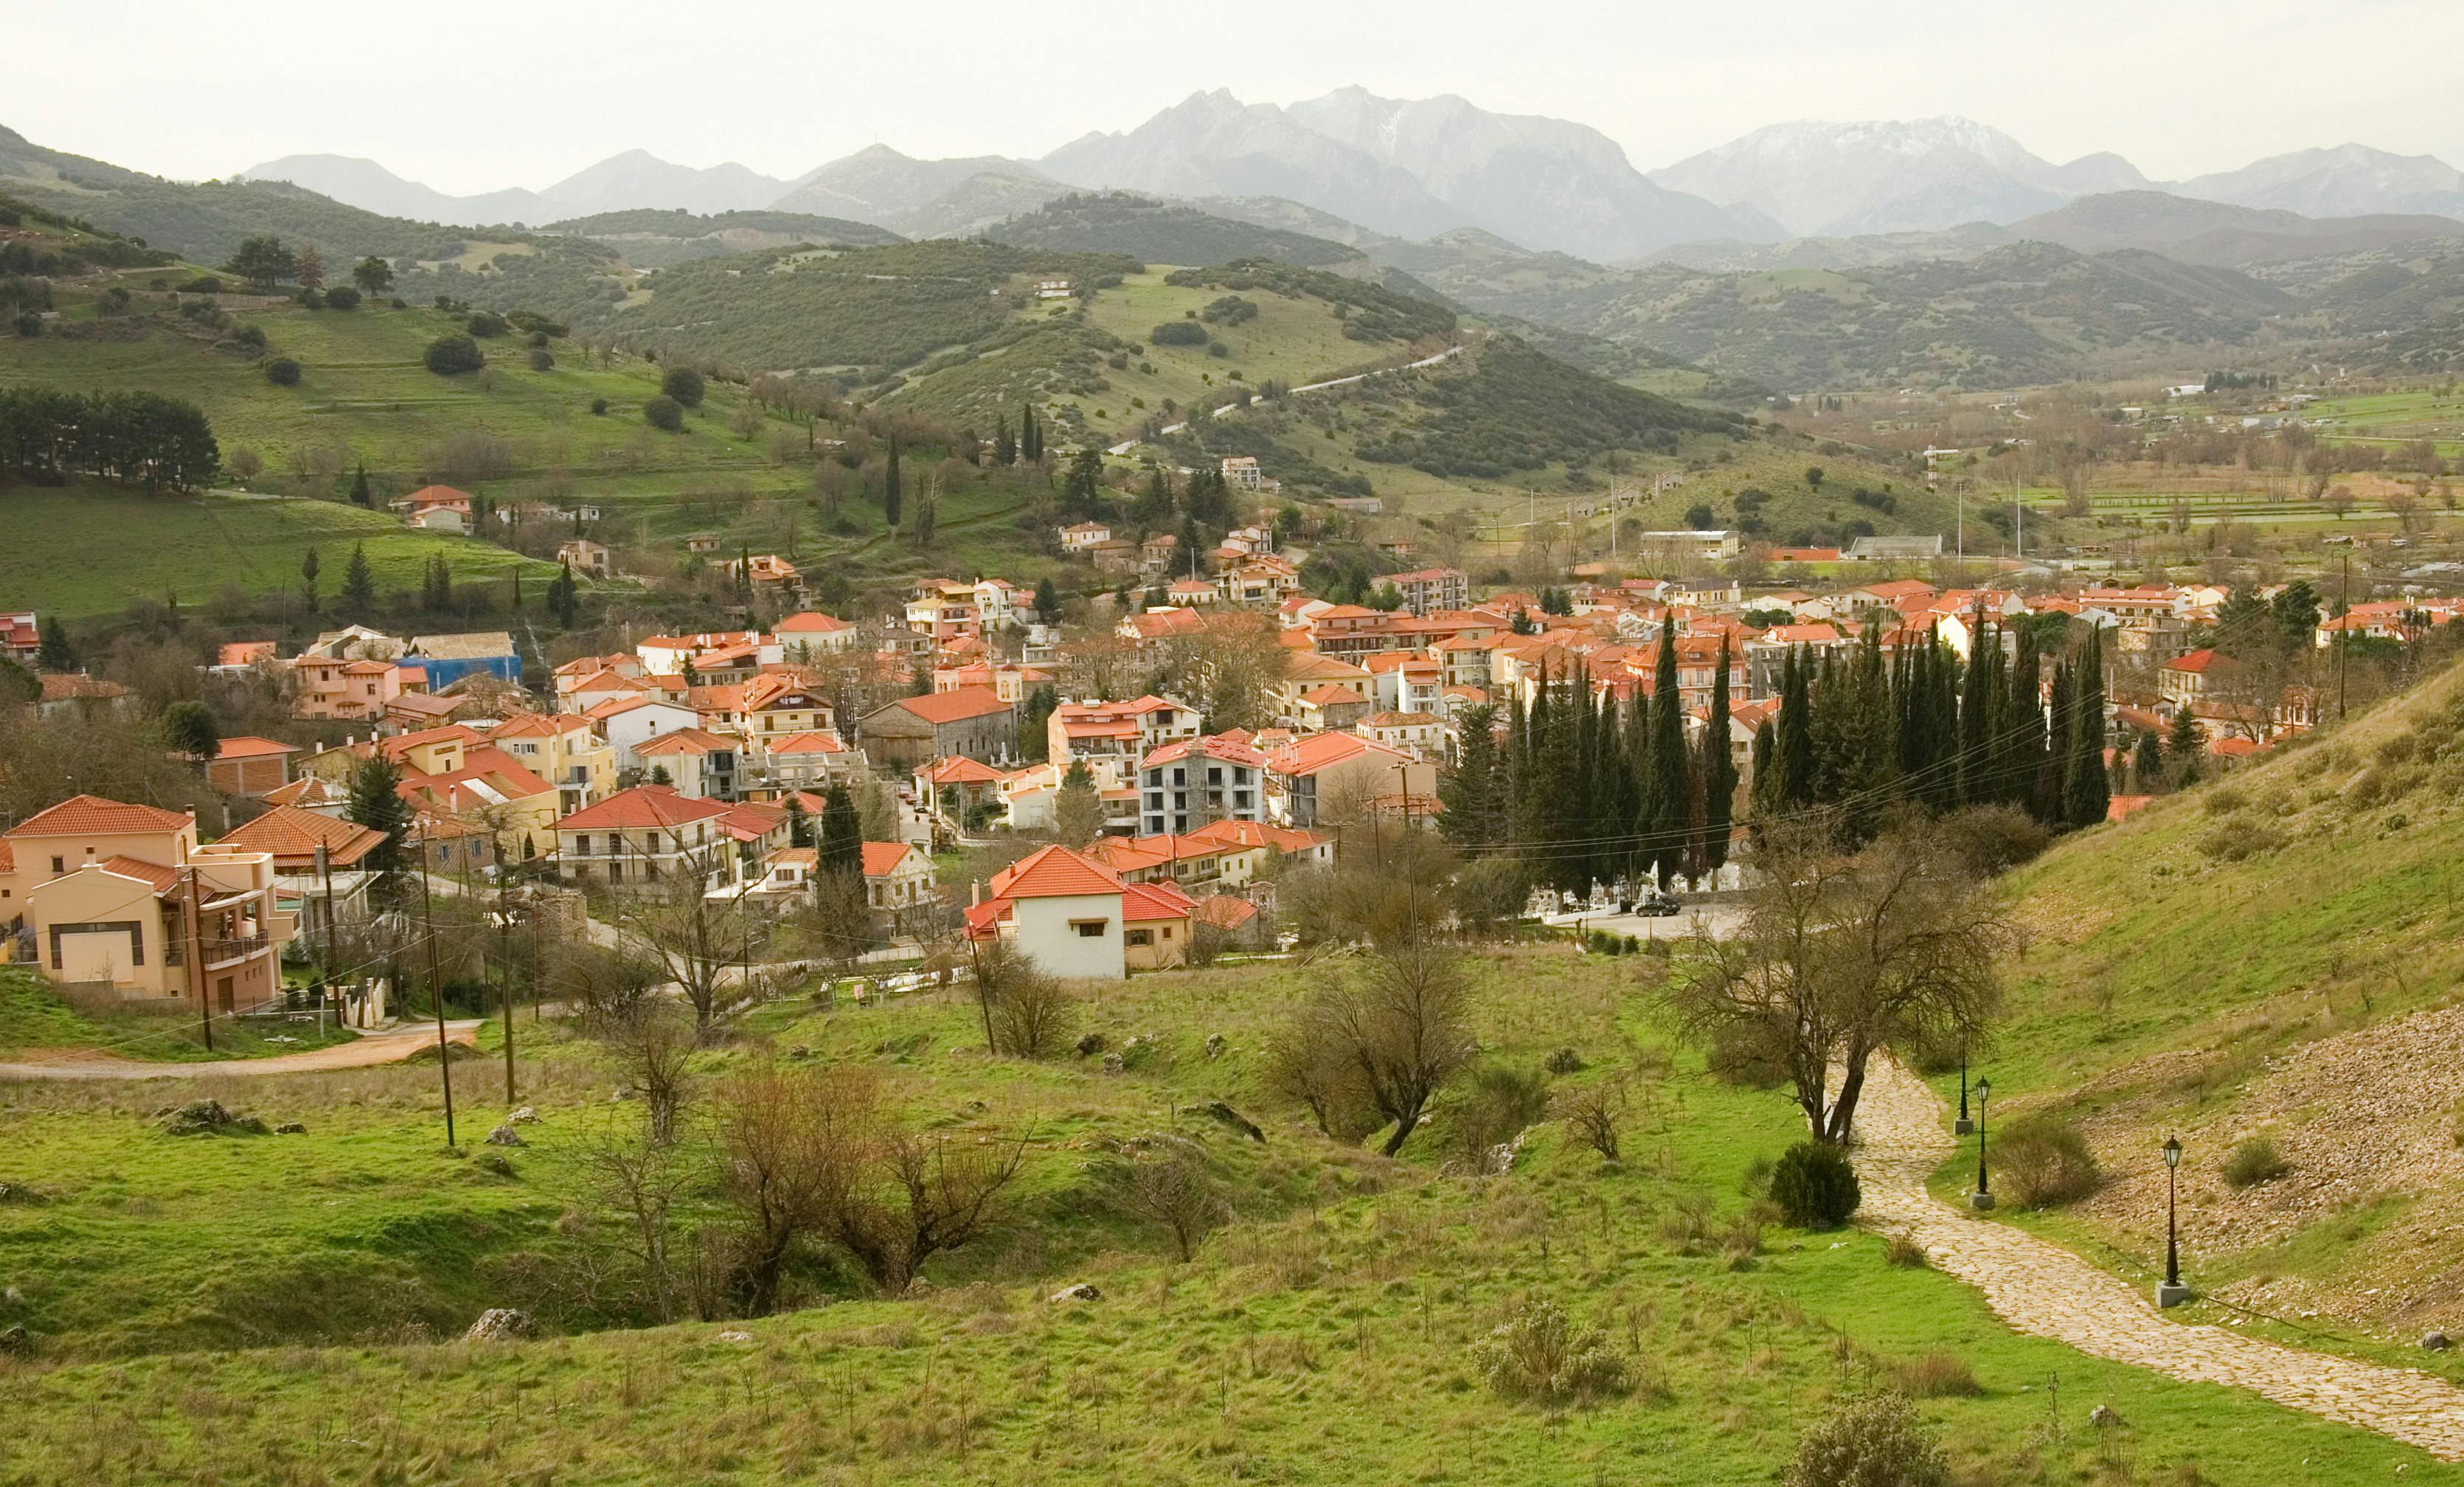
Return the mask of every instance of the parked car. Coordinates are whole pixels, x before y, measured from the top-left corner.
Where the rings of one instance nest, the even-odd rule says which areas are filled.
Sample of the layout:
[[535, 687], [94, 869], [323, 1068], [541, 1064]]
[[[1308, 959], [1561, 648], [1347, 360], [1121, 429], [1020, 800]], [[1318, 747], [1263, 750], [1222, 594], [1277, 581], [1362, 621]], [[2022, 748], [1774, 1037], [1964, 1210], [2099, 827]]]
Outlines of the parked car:
[[1633, 911], [1636, 915], [1643, 917], [1675, 917], [1682, 911], [1682, 900], [1674, 895], [1653, 894], [1636, 902]]

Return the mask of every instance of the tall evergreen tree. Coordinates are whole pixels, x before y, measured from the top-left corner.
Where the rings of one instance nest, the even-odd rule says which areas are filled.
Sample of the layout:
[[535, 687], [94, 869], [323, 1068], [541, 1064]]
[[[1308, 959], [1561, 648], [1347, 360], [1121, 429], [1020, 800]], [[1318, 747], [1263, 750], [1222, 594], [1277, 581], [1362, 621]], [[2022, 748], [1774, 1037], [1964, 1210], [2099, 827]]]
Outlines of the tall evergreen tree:
[[994, 442], [994, 455], [996, 463], [1003, 468], [1016, 463], [1018, 453], [1017, 443], [1005, 413], [997, 418], [996, 433]]
[[1990, 626], [1979, 626], [1958, 704], [1957, 804], [1979, 807], [1998, 798], [1993, 787], [1994, 754], [2003, 692], [2001, 635]]
[[903, 496], [903, 479], [901, 470], [901, 443], [898, 435], [894, 433], [890, 437], [885, 466], [883, 495], [886, 526], [895, 529], [901, 519]]
[[1580, 709], [1584, 706], [1585, 685], [1579, 677], [1569, 677], [1559, 681], [1535, 738], [1534, 780], [1541, 832], [1532, 839], [1550, 844], [1549, 855], [1542, 869], [1543, 881], [1562, 891], [1581, 893], [1589, 888], [1589, 862], [1579, 850], [1566, 850], [1586, 832], [1587, 783], [1582, 771]]
[[347, 564], [340, 595], [345, 616], [356, 621], [367, 618], [374, 610], [376, 595], [372, 570], [365, 556], [363, 544], [356, 544]]
[[2045, 704], [2041, 689], [2042, 677], [2035, 626], [2023, 624], [2016, 627], [2016, 652], [2012, 661], [2001, 718], [2001, 744], [1995, 751], [1993, 799], [2026, 807], [2031, 803], [2046, 748]]
[[1809, 658], [1801, 647], [1789, 655], [1783, 677], [1782, 702], [1778, 717], [1774, 757], [1778, 776], [1772, 799], [1783, 814], [1800, 810], [1813, 804], [1815, 774]]
[[372, 495], [363, 461], [357, 468], [349, 492], [349, 499], [352, 503], [363, 507], [372, 506]]
[[350, 777], [344, 817], [354, 823], [383, 833], [385, 839], [362, 859], [365, 868], [386, 879], [403, 868], [403, 845], [412, 823], [411, 808], [399, 792], [402, 776], [399, 766], [380, 752], [373, 754], [355, 767]]
[[1497, 707], [1484, 703], [1465, 710], [1459, 720], [1461, 745], [1458, 759], [1440, 785], [1440, 798], [1444, 807], [1441, 819], [1441, 833], [1461, 847], [1487, 847], [1504, 840], [1503, 761], [1496, 735]]
[[790, 848], [815, 847], [816, 843], [811, 817], [796, 794], [791, 793], [787, 796], [785, 820], [788, 830]]
[[2110, 804], [2110, 780], [2104, 765], [2104, 730], [2101, 639], [2098, 629], [2090, 625], [2079, 668], [2074, 679], [2074, 721], [2067, 775], [2064, 782], [2063, 815], [2069, 826], [2078, 830], [2104, 821]]
[[1040, 463], [1044, 456], [1045, 445], [1042, 429], [1030, 405], [1022, 408], [1020, 443], [1022, 455], [1027, 463]]
[[1682, 867], [1691, 795], [1691, 776], [1678, 673], [1674, 619], [1665, 619], [1655, 661], [1647, 772], [1642, 781], [1642, 815], [1648, 820], [1644, 843], [1655, 880], [1664, 882]]
[[820, 872], [862, 875], [863, 840], [860, 819], [852, 794], [843, 782], [828, 787], [822, 814], [817, 859]]
[[35, 660], [36, 667], [40, 672], [70, 673], [77, 669], [77, 657], [67, 632], [55, 613], [38, 622], [38, 640]]
[[2027, 803], [2030, 810], [2039, 822], [2053, 828], [2063, 823], [2063, 787], [2077, 718], [2074, 674], [2068, 660], [2057, 661], [2052, 677], [2046, 726], [2047, 744], [2036, 758], [2036, 772]]
[[[1704, 828], [1702, 859], [1705, 872], [1715, 872], [1727, 861], [1733, 825], [1737, 772], [1729, 736], [1731, 729], [1730, 681], [1731, 655], [1728, 641], [1724, 635], [1704, 744], [1701, 768]], [[1758, 733], [1755, 746], [1760, 749], [1762, 742]]]
[[1749, 822], [1757, 828], [1780, 812], [1779, 789], [1782, 774], [1775, 762], [1776, 725], [1767, 717], [1756, 728], [1751, 748], [1750, 810]]
[[319, 602], [318, 580], [321, 566], [318, 549], [312, 545], [302, 557], [300, 566], [303, 583], [303, 596], [306, 609], [312, 614], [317, 611]]

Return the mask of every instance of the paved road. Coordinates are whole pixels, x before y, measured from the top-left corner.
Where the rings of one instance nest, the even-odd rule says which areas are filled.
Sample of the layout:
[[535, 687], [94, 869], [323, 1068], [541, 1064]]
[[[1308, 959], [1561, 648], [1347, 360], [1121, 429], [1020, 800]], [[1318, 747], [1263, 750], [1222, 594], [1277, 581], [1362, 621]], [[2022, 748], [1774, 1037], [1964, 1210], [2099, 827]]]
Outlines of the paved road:
[[2277, 1403], [2389, 1436], [2449, 1460], [2464, 1460], [2464, 1390], [2427, 1373], [2304, 1351], [2211, 1326], [2165, 1321], [2146, 1295], [2066, 1250], [2012, 1226], [1938, 1202], [1924, 1185], [1952, 1148], [1943, 1104], [1928, 1086], [1896, 1064], [1879, 1063], [1870, 1074], [1856, 1124], [1864, 1223], [1911, 1235], [1926, 1252], [1933, 1266], [1978, 1288], [1993, 1311], [2020, 1331], [2054, 1339], [2087, 1354], [2150, 1368], [2177, 1379], [2244, 1387]]
[[[126, 1059], [90, 1050], [23, 1051], [16, 1061], [0, 1063], [0, 1080], [172, 1079], [207, 1076], [265, 1076], [361, 1068], [396, 1062], [436, 1043], [436, 1028], [430, 1022], [407, 1024], [363, 1034], [355, 1041], [306, 1051], [250, 1059], [170, 1063]], [[446, 1026], [450, 1040], [473, 1045], [479, 1019], [449, 1020]]]
[[1617, 913], [1551, 914], [1544, 921], [1554, 926], [1593, 929], [1647, 940], [1684, 940], [1700, 934], [1718, 941], [1735, 937], [1746, 919], [1747, 907], [1742, 901], [1686, 904], [1677, 916], [1657, 918]]

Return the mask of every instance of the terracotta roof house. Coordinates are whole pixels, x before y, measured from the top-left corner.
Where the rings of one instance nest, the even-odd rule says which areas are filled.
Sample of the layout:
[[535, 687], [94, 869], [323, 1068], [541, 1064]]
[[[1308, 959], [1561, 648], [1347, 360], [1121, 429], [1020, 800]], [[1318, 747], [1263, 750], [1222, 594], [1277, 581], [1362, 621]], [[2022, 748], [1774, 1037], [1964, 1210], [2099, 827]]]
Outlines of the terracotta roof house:
[[385, 841], [385, 832], [296, 806], [276, 806], [222, 837], [221, 844], [270, 854], [277, 875], [296, 876], [315, 874], [320, 866], [317, 850], [325, 849], [325, 865], [337, 872], [354, 870]]
[[1066, 978], [1119, 979], [1127, 975], [1123, 881], [1113, 871], [1063, 846], [1045, 847], [993, 877], [990, 897], [967, 910], [968, 935], [975, 940], [1008, 940], [1045, 970]]
[[863, 716], [857, 735], [869, 757], [877, 764], [905, 768], [935, 757], [961, 755], [988, 762], [1012, 757], [1017, 748], [1015, 708], [990, 687], [963, 687], [895, 699]]
[[556, 822], [560, 869], [568, 879], [601, 881], [620, 890], [650, 889], [681, 873], [705, 880], [734, 874], [737, 854], [723, 823], [731, 808], [719, 801], [684, 796], [670, 787], [645, 786], [623, 791]]

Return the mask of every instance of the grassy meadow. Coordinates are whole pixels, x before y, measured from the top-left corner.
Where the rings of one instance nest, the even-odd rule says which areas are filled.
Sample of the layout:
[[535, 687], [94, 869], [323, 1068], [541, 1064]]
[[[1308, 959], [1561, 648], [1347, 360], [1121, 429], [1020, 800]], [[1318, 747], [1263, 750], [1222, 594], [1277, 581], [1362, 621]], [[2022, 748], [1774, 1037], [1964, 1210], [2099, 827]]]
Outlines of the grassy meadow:
[[[305, 1136], [170, 1139], [148, 1117], [193, 1087], [0, 1088], [12, 1200], [0, 1206], [0, 1319], [36, 1334], [33, 1358], [0, 1363], [12, 1428], [0, 1435], [0, 1482], [185, 1480], [245, 1461], [260, 1480], [1015, 1482], [1557, 1482], [1699, 1483], [1773, 1478], [1803, 1426], [1847, 1396], [1913, 1380], [1966, 1480], [2250, 1483], [2464, 1479], [2413, 1451], [2214, 1387], [2182, 1385], [2009, 1332], [1966, 1288], [1929, 1269], [1893, 1266], [1870, 1232], [1796, 1233], [1751, 1210], [1748, 1168], [1796, 1138], [1784, 1099], [1712, 1081], [1668, 1036], [1652, 994], [1663, 964], [1541, 946], [1484, 953], [1479, 1031], [1486, 1060], [1527, 1068], [1564, 1046], [1586, 1065], [1554, 1083], [1636, 1076], [1620, 1163], [1606, 1163], [1553, 1122], [1531, 1127], [1508, 1174], [1476, 1181], [1441, 1173], [1455, 1138], [1451, 1100], [1394, 1162], [1328, 1141], [1263, 1087], [1260, 1044], [1296, 995], [1341, 961], [1156, 974], [1089, 990], [1080, 1020], [1124, 1055], [1119, 1075], [1074, 1055], [1041, 1064], [985, 1056], [971, 1006], [927, 995], [854, 1012], [794, 997], [759, 1009], [738, 1039], [700, 1056], [705, 1082], [768, 1058], [872, 1069], [913, 1121], [954, 1137], [1023, 1132], [1030, 1151], [1001, 1224], [928, 1267], [925, 1295], [879, 1300], [826, 1257], [800, 1264], [782, 1315], [608, 1331], [630, 1318], [593, 1286], [604, 1232], [586, 1176], [593, 1142], [636, 1115], [584, 1044], [556, 1041], [524, 1055], [521, 1098], [542, 1113], [522, 1148], [443, 1151], [433, 1067], [194, 1085], [252, 1113], [306, 1122]], [[1474, 1343], [1530, 1299], [1556, 1302], [1632, 1360], [1634, 1393], [1551, 1409], [1490, 1393], [1471, 1358]], [[1190, 1263], [1113, 1199], [1116, 1151], [1173, 1136], [1198, 1144], [1227, 1209]], [[501, 1345], [450, 1341], [482, 1305], [530, 1308], [555, 1335]], [[504, 1112], [494, 1062], [455, 1066], [466, 1143]], [[1220, 1098], [1265, 1127], [1256, 1143], [1203, 1114]], [[685, 1196], [692, 1219], [720, 1211], [706, 1185]], [[1103, 1292], [1092, 1303], [1045, 1299], [1082, 1280]], [[2121, 1430], [2087, 1429], [2095, 1404], [2120, 1411]]]

